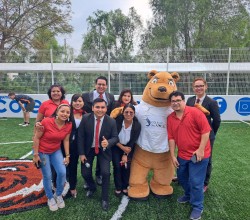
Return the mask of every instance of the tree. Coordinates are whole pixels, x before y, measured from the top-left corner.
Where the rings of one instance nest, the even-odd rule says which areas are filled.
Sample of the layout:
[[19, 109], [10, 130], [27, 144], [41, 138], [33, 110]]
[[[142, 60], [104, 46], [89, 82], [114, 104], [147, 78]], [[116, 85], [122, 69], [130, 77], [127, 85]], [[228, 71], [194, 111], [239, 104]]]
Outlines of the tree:
[[94, 12], [94, 16], [90, 16], [87, 20], [88, 24], [88, 31], [84, 38], [81, 51], [82, 52], [78, 59], [81, 62], [94, 62], [92, 61], [102, 62], [107, 61], [108, 57], [108, 49], [110, 52], [112, 61], [132, 61], [131, 53], [134, 51], [135, 47], [134, 43], [141, 31], [140, 30], [142, 27], [142, 23], [140, 18], [133, 7], [129, 9], [128, 16], [124, 15], [120, 9], [114, 11], [106, 12], [98, 10]]
[[150, 3], [154, 15], [152, 21], [149, 22], [147, 31], [142, 35], [142, 39], [140, 47], [142, 50], [149, 49], [171, 48], [173, 51], [179, 49], [184, 49], [189, 60], [193, 59], [192, 54], [188, 54], [188, 48], [207, 48], [244, 47], [249, 46], [250, 32], [250, 19], [249, 12], [247, 9], [250, 5], [250, 1], [230, 0], [151, 0]]
[[45, 29], [40, 29], [36, 31], [32, 40], [31, 39], [31, 44], [33, 49], [33, 53], [34, 55], [30, 58], [30, 62], [37, 62], [42, 63], [51, 62], [50, 49], [52, 49], [53, 53], [53, 62], [61, 62], [62, 60], [62, 56], [64, 53], [64, 47], [59, 45], [54, 35], [48, 28], [43, 28]]
[[0, 0], [0, 48], [1, 53], [0, 58], [2, 62], [6, 60], [6, 55], [12, 51], [13, 49], [30, 47], [35, 33], [39, 30], [47, 28], [52, 33], [56, 35], [60, 33], [71, 33], [73, 29], [72, 26], [68, 23], [71, 18], [71, 0], [35, 0], [37, 1], [29, 0]]

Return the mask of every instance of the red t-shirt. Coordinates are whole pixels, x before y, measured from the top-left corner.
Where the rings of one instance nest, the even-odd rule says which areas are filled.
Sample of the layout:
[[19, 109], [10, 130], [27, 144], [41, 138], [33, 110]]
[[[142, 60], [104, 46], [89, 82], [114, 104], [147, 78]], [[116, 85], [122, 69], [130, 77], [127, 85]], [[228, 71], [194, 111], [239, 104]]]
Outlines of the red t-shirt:
[[42, 114], [43, 114], [44, 117], [49, 117], [53, 114], [57, 107], [61, 104], [68, 104], [70, 103], [66, 100], [62, 100], [59, 105], [55, 104], [52, 100], [49, 99], [49, 100], [43, 102], [39, 108], [38, 112]]
[[[211, 128], [204, 113], [197, 108], [193, 107], [186, 106], [184, 112], [182, 119], [177, 118], [175, 112], [173, 112], [168, 116], [167, 121], [168, 138], [169, 140], [173, 139], [178, 147], [178, 156], [185, 160], [190, 160], [192, 156], [194, 151], [196, 151], [199, 147], [201, 139], [201, 135], [211, 131]], [[204, 158], [209, 158], [211, 149], [210, 144], [210, 140], [208, 140], [204, 152]]]
[[41, 124], [44, 126], [44, 131], [43, 135], [40, 139], [39, 146], [39, 152], [46, 153], [52, 153], [56, 151], [61, 148], [60, 147], [61, 143], [67, 135], [71, 133], [72, 125], [72, 123], [65, 123], [65, 125], [61, 128], [59, 129], [55, 122], [55, 118], [53, 118], [49, 117], [42, 120]]

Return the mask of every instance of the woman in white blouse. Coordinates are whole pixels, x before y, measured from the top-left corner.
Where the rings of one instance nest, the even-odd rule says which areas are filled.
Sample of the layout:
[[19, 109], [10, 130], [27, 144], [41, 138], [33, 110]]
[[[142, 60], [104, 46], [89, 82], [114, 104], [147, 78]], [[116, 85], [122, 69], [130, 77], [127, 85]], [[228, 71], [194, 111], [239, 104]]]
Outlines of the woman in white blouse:
[[135, 108], [130, 102], [124, 106], [123, 110], [122, 115], [118, 116], [116, 119], [117, 128], [119, 136], [119, 141], [116, 146], [112, 147], [112, 159], [114, 170], [114, 180], [116, 189], [114, 194], [118, 197], [121, 197], [123, 194], [127, 196], [127, 190], [129, 183], [130, 167], [134, 149], [135, 144], [139, 136], [141, 130], [141, 126], [139, 122], [135, 116]]

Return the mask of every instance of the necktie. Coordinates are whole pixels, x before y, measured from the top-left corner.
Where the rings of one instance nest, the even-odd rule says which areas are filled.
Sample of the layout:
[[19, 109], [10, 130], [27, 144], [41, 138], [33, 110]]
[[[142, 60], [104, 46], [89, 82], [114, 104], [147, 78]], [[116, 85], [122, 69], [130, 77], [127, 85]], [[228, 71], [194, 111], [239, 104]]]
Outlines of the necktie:
[[101, 94], [100, 93], [99, 98], [103, 99], [103, 94]]
[[98, 154], [99, 152], [99, 135], [100, 123], [100, 119], [96, 119], [97, 121], [95, 131], [95, 153]]
[[199, 97], [197, 100], [196, 98], [196, 103], [199, 103], [200, 101]]

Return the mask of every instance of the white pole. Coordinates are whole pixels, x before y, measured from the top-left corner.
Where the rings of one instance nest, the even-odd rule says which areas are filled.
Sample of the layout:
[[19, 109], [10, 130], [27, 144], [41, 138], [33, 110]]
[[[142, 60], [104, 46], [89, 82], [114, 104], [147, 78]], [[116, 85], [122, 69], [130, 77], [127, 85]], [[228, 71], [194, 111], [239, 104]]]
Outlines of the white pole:
[[109, 84], [108, 88], [109, 94], [110, 92], [110, 86], [111, 88], [110, 81], [110, 50], [108, 50], [108, 86]]
[[53, 51], [51, 47], [50, 51], [51, 63], [51, 75], [52, 81], [52, 85], [54, 85], [54, 78], [53, 65]]
[[170, 50], [168, 46], [167, 51], [167, 71], [168, 73], [169, 65], [169, 56]]
[[228, 95], [229, 89], [229, 82], [230, 68], [231, 54], [231, 46], [229, 49], [228, 60], [228, 64], [227, 79], [227, 84], [226, 91], [226, 95]]

